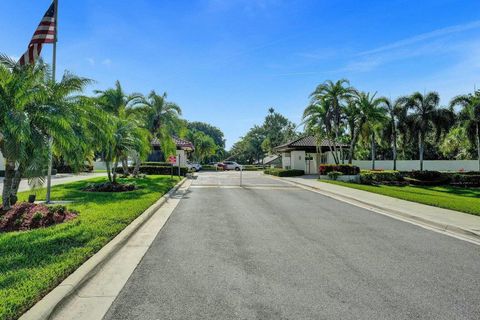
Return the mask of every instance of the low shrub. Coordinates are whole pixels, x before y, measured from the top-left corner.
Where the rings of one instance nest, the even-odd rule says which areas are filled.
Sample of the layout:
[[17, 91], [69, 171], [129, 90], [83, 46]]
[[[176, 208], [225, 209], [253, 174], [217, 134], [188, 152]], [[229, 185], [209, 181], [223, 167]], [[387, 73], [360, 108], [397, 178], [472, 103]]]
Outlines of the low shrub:
[[128, 184], [116, 183], [107, 182], [103, 183], [89, 184], [84, 188], [82, 189], [83, 191], [92, 192], [125, 192], [137, 190], [139, 188], [134, 184]]
[[339, 176], [342, 176], [343, 174], [342, 172], [336, 171], [332, 171], [327, 174], [330, 179], [333, 180], [337, 180]]
[[451, 175], [450, 184], [455, 186], [470, 187], [480, 187], [480, 174], [476, 173], [477, 174], [465, 173], [457, 173]]
[[282, 169], [275, 168], [271, 169], [267, 169], [263, 171], [265, 172], [263, 173], [276, 176], [281, 177], [288, 177], [301, 176], [305, 174], [304, 171], [305, 170], [286, 169]]
[[340, 172], [344, 175], [356, 175], [360, 173], [360, 168], [356, 166], [350, 165], [345, 165], [341, 164], [337, 165], [333, 164], [321, 164], [319, 167], [319, 171], [320, 175], [328, 175], [329, 172], [331, 172], [335, 171]]
[[168, 162], [143, 162], [142, 161], [141, 166], [156, 166], [160, 167], [169, 166], [169, 167], [173, 165], [172, 164]]
[[[140, 168], [140, 172], [144, 174], [151, 175], [171, 175], [172, 173], [172, 166], [162, 166], [152, 165], [154, 166], [141, 165]], [[180, 175], [185, 177], [188, 172], [188, 168], [186, 167], [181, 167], [180, 170]], [[178, 176], [178, 167], [173, 167], [173, 175]], [[123, 172], [123, 168], [119, 166], [116, 170], [117, 173], [122, 174]], [[129, 172], [133, 172], [134, 168], [135, 167], [129, 167]]]
[[372, 170], [362, 170], [360, 177], [360, 183], [369, 185], [376, 184], [401, 184], [404, 180], [402, 175], [399, 171], [389, 170], [382, 171]]
[[438, 171], [413, 171], [406, 173], [404, 179], [409, 183], [413, 185], [432, 186], [448, 184], [450, 179], [448, 175]]

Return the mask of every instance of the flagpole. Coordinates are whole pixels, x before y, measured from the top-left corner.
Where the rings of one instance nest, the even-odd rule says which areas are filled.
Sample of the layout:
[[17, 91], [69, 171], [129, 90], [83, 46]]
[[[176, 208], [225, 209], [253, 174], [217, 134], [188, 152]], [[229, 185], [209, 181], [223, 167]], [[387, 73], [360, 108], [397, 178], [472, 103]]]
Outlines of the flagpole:
[[[56, 56], [57, 50], [58, 18], [58, 0], [54, 0], [54, 12], [55, 32], [55, 36], [53, 44], [52, 71], [52, 80], [55, 84], [56, 78]], [[47, 185], [46, 202], [47, 204], [51, 203], [51, 179], [53, 163], [53, 140], [51, 136], [49, 139], [49, 159], [47, 175]]]

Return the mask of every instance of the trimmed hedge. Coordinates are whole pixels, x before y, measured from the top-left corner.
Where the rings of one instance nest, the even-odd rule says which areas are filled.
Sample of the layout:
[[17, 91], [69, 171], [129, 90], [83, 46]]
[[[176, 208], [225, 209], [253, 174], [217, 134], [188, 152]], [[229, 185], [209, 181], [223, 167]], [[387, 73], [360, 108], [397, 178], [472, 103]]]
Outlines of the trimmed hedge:
[[464, 173], [459, 174], [455, 173], [457, 174], [452, 174], [450, 178], [450, 184], [454, 186], [473, 187], [480, 187], [480, 174], [476, 173], [477, 174], [468, 173], [464, 174]]
[[165, 166], [171, 167], [172, 165], [171, 163], [167, 162], [143, 162], [142, 161], [141, 166], [152, 166], [167, 167]]
[[[171, 175], [172, 171], [172, 166], [157, 166], [155, 165], [151, 166], [141, 165], [140, 168], [140, 173], [146, 174], [149, 175]], [[181, 167], [180, 170], [180, 175], [185, 177], [188, 172], [188, 168], [186, 167]], [[178, 167], [173, 167], [173, 174], [174, 176], [178, 176]], [[119, 166], [116, 170], [117, 173], [123, 173], [123, 168]], [[135, 168], [130, 166], [128, 171], [132, 172]]]
[[361, 172], [360, 179], [361, 183], [369, 185], [376, 184], [398, 184], [404, 181], [402, 174], [398, 171], [391, 170], [379, 171], [372, 171], [366, 170]]
[[340, 165], [330, 164], [321, 164], [319, 167], [319, 171], [320, 175], [329, 175], [327, 174], [334, 171], [339, 172], [340, 172], [344, 175], [355, 175], [360, 174], [360, 168], [356, 166], [350, 165], [338, 164]]
[[411, 184], [414, 185], [432, 186], [448, 184], [450, 179], [447, 174], [437, 171], [412, 171], [407, 173], [404, 179]]
[[305, 174], [304, 170], [296, 170], [292, 169], [288, 170], [284, 169], [278, 169], [274, 168], [276, 169], [270, 169], [264, 170], [264, 173], [267, 174], [276, 176], [281, 177], [288, 177], [301, 176]]

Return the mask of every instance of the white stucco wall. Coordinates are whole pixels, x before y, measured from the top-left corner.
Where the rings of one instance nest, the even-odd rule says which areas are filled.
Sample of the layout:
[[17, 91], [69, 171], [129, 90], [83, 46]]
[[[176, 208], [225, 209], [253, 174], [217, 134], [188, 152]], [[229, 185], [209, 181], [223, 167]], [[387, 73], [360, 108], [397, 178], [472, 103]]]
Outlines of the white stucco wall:
[[305, 151], [292, 151], [291, 154], [291, 169], [301, 170], [305, 170]]
[[[458, 171], [462, 170], [467, 171], [479, 171], [479, 165], [477, 160], [424, 160], [424, 170], [445, 171]], [[397, 170], [401, 171], [405, 171], [420, 170], [420, 164], [418, 160], [397, 160]], [[375, 169], [392, 170], [393, 168], [393, 161], [389, 160], [377, 160], [375, 163]], [[365, 160], [364, 161], [354, 160], [353, 164], [360, 167], [362, 169], [371, 169], [371, 161]]]
[[291, 157], [290, 153], [288, 153], [284, 152], [283, 154], [282, 152], [282, 168], [285, 169], [291, 168]]
[[0, 153], [0, 170], [5, 170], [4, 159], [2, 155]]

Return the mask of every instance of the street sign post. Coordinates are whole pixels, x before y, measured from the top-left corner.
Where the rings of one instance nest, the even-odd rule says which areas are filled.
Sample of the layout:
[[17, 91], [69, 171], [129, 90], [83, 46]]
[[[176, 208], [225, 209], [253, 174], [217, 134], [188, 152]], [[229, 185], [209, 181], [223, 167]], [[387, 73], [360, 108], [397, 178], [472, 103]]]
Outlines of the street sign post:
[[173, 181], [173, 168], [177, 160], [176, 157], [177, 156], [171, 155], [168, 157], [168, 161], [171, 165], [171, 178]]

